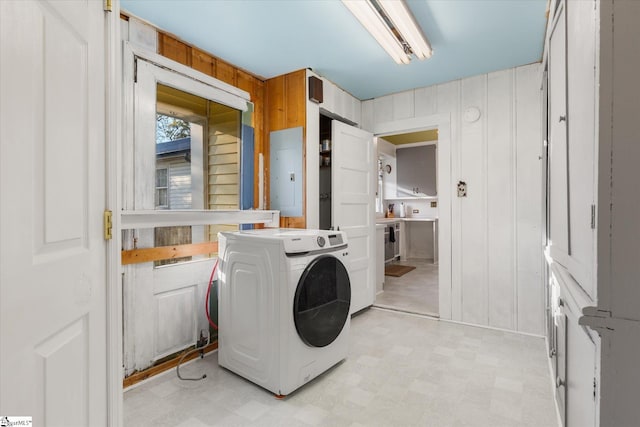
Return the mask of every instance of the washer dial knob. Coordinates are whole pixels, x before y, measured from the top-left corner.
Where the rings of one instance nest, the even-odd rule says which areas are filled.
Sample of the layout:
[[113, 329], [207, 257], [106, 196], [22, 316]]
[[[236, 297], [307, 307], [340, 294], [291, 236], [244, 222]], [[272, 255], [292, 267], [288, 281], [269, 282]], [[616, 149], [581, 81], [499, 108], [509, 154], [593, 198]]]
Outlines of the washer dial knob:
[[317, 239], [317, 243], [320, 247], [324, 247], [326, 242], [325, 243], [325, 238], [321, 236], [318, 236]]

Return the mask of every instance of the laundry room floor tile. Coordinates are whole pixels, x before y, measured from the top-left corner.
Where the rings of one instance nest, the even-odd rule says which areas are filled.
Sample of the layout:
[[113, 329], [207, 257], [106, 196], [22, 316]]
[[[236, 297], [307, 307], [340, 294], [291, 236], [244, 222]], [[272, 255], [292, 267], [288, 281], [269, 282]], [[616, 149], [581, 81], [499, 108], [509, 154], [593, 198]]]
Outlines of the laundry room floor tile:
[[411, 258], [400, 262], [394, 263], [400, 265], [410, 265], [416, 268], [400, 277], [384, 276], [384, 281], [383, 292], [377, 295], [375, 304], [379, 306], [401, 310], [415, 313], [433, 315], [437, 316], [439, 313], [438, 264], [433, 264], [432, 260]]
[[181, 374], [186, 377], [208, 376], [200, 381], [180, 381], [172, 369], [124, 392], [124, 427], [176, 425], [185, 427], [222, 426], [443, 426], [515, 426], [554, 427], [558, 425], [544, 341], [540, 338], [440, 321], [431, 318], [372, 308], [353, 318], [351, 322], [351, 339], [348, 358], [282, 400], [276, 399], [273, 394], [218, 366], [216, 352], [181, 366]]

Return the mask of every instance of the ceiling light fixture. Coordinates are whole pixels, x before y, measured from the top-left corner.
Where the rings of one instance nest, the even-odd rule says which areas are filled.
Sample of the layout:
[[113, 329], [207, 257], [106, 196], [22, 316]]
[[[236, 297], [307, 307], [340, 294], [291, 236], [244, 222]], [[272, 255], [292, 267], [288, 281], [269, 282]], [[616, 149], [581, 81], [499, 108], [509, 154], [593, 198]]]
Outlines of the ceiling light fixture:
[[404, 50], [402, 45], [392, 33], [390, 29], [381, 16], [370, 1], [366, 0], [342, 0], [345, 5], [376, 40], [394, 60], [398, 64], [402, 63], [409, 64], [410, 58]]
[[430, 58], [432, 54], [431, 46], [419, 27], [403, 0], [342, 0], [345, 5], [394, 60], [398, 64], [408, 64], [411, 59], [410, 53], [414, 54], [420, 59]]
[[394, 24], [397, 30], [405, 41], [409, 44], [411, 51], [420, 59], [429, 59], [432, 55], [432, 49], [429, 42], [404, 1], [400, 0], [377, 0], [384, 11]]

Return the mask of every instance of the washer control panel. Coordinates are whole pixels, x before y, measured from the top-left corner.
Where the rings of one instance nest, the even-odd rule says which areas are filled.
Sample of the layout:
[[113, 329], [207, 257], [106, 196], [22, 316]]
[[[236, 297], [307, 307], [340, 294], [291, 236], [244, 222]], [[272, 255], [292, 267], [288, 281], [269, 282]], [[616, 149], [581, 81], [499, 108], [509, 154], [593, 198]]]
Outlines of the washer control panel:
[[307, 252], [311, 252], [319, 250], [325, 251], [347, 244], [347, 237], [342, 231], [324, 230], [305, 230], [291, 229], [283, 230], [282, 228], [278, 235], [283, 241], [285, 254], [293, 254]]
[[343, 237], [342, 233], [338, 233], [340, 234], [331, 234], [328, 236], [330, 245], [333, 246], [338, 246], [343, 244]]

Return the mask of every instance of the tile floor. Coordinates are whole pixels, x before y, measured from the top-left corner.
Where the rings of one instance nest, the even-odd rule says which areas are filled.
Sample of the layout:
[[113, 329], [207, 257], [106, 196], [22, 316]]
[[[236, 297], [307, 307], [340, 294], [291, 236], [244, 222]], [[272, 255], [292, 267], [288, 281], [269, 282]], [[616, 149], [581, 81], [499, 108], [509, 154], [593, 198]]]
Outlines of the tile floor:
[[438, 290], [438, 265], [433, 265], [432, 260], [416, 259], [409, 259], [396, 264], [414, 266], [417, 268], [400, 277], [384, 276], [384, 292], [376, 296], [375, 306], [394, 309], [414, 313], [424, 314], [437, 317], [439, 313]]
[[124, 393], [125, 426], [439, 426], [523, 426], [548, 427], [558, 426], [544, 343], [541, 338], [461, 325], [409, 314], [373, 308], [352, 319], [350, 353], [346, 360], [282, 400], [277, 400], [268, 392], [217, 366], [217, 352], [184, 366], [181, 370], [182, 376], [208, 374], [203, 381], [179, 381], [174, 369]]

